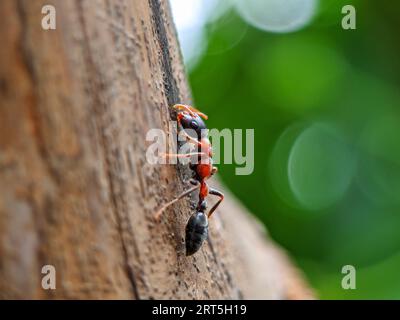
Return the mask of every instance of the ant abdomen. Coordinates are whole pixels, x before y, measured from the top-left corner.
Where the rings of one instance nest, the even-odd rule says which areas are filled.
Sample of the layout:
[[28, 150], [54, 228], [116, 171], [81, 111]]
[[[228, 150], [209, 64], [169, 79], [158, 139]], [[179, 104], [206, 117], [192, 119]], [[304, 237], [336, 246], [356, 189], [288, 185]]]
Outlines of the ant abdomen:
[[192, 255], [198, 251], [208, 236], [208, 219], [204, 212], [199, 211], [195, 213], [190, 217], [186, 226], [186, 255], [188, 256]]

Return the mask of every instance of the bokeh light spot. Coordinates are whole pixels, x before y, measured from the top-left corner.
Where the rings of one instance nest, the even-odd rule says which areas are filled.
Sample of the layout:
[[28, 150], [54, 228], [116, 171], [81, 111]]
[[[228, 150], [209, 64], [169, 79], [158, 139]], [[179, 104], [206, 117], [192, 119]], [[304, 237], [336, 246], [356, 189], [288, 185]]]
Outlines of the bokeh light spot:
[[299, 135], [294, 144], [291, 150], [288, 163], [288, 176], [290, 186], [295, 196], [305, 209], [314, 210], [319, 210], [332, 205], [342, 198], [349, 186], [355, 171], [355, 159], [344, 139], [337, 130], [330, 126], [322, 123], [317, 123], [310, 126]]
[[297, 208], [298, 206], [298, 202], [294, 196], [289, 184], [287, 171], [288, 165], [288, 161], [291, 149], [299, 134], [307, 127], [306, 123], [295, 123], [285, 129], [276, 142], [271, 155], [268, 168], [268, 175], [276, 192], [284, 202], [292, 207]]
[[296, 31], [308, 24], [312, 19], [316, 10], [317, 4], [317, 0], [235, 0], [235, 4], [237, 11], [242, 18], [251, 25], [262, 30], [267, 31], [280, 33]]

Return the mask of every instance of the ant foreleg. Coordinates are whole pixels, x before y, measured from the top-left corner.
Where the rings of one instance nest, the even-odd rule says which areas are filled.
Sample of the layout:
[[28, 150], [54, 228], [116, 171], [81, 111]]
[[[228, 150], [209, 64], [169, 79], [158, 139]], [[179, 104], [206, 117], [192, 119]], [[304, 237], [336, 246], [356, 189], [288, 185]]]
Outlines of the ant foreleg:
[[217, 208], [220, 205], [224, 198], [224, 194], [216, 189], [210, 188], [209, 190], [209, 194], [217, 196], [220, 198], [216, 204], [211, 208], [208, 214], [208, 217], [209, 219], [212, 214]]
[[196, 180], [192, 179], [190, 181], [191, 184], [195, 184], [195, 186], [185, 191], [180, 195], [174, 199], [165, 204], [158, 210], [154, 216], [155, 220], [158, 221], [159, 221], [162, 214], [167, 208], [178, 201], [184, 197], [188, 195], [200, 187], [200, 183]]
[[194, 138], [188, 134], [185, 130], [182, 130], [182, 131], [186, 138], [188, 140], [191, 142], [192, 142], [198, 145], [198, 146], [202, 146], [203, 145], [198, 139]]
[[[179, 133], [179, 134], [183, 134], [186, 139], [191, 142], [195, 144], [200, 147], [204, 145], [197, 139], [189, 135], [185, 130], [181, 130]], [[168, 131], [166, 131], [167, 134], [172, 135], [172, 132]]]

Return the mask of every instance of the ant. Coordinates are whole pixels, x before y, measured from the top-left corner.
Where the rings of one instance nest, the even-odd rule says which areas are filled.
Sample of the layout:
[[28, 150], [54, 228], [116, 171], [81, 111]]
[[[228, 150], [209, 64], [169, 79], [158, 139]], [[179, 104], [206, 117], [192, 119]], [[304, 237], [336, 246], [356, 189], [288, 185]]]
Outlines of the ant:
[[[206, 180], [217, 172], [217, 168], [213, 166], [212, 155], [212, 148], [208, 136], [207, 128], [203, 120], [207, 120], [209, 118], [203, 113], [191, 106], [181, 104], [177, 104], [171, 107], [178, 111], [177, 116], [177, 121], [188, 141], [196, 145], [198, 152], [193, 152], [182, 154], [162, 154], [166, 157], [175, 157], [188, 158], [194, 156], [198, 156], [197, 163], [190, 163], [190, 169], [194, 172], [194, 176], [190, 181], [194, 186], [163, 206], [155, 215], [155, 218], [158, 222], [165, 209], [179, 200], [188, 195], [197, 189], [200, 189], [196, 212], [192, 214], [187, 223], [185, 240], [186, 246], [186, 256], [192, 255], [198, 251], [208, 236], [208, 220], [224, 199], [224, 194], [219, 191], [208, 186]], [[218, 201], [210, 210], [206, 216], [205, 212], [207, 208], [206, 197], [210, 194], [220, 197]]]

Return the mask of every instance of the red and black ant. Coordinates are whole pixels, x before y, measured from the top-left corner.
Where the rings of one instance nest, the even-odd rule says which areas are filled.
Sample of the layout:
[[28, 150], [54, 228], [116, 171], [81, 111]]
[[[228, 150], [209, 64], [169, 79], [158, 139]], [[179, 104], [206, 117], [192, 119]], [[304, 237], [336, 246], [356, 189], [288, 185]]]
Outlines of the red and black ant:
[[[208, 220], [213, 213], [224, 199], [224, 195], [219, 191], [209, 187], [206, 181], [210, 177], [217, 172], [217, 168], [213, 166], [212, 155], [212, 148], [208, 136], [207, 128], [203, 120], [207, 120], [208, 117], [193, 107], [187, 105], [177, 104], [172, 107], [178, 110], [177, 121], [188, 141], [194, 143], [197, 147], [197, 152], [192, 152], [184, 154], [163, 154], [167, 157], [172, 157], [189, 158], [193, 156], [198, 156], [198, 162], [189, 164], [194, 173], [194, 177], [190, 181], [194, 186], [163, 206], [154, 216], [158, 222], [165, 209], [176, 202], [189, 194], [199, 188], [199, 197], [196, 211], [189, 219], [186, 226], [186, 235], [185, 239], [187, 256], [191, 255], [198, 251], [208, 236]], [[206, 216], [205, 212], [207, 207], [206, 197], [210, 194], [220, 197], [218, 201], [210, 210]], [[187, 132], [196, 133], [193, 135]]]

